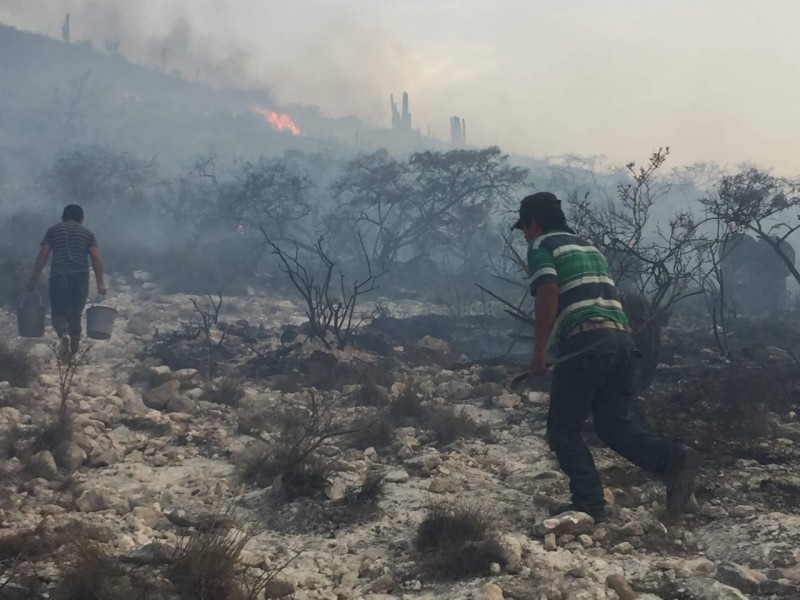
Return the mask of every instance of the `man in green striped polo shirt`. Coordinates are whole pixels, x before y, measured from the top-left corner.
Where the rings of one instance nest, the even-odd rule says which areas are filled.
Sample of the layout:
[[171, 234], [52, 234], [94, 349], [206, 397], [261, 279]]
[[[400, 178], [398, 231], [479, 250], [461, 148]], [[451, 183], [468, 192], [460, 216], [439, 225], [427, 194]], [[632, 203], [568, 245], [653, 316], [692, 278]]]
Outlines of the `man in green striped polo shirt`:
[[632, 423], [628, 417], [629, 404], [638, 380], [638, 356], [616, 288], [605, 259], [599, 251], [569, 228], [559, 200], [551, 193], [541, 192], [522, 199], [515, 228], [522, 230], [529, 245], [527, 258], [531, 292], [535, 297], [535, 343], [529, 369], [530, 377], [542, 376], [548, 369], [546, 358], [549, 344], [554, 341], [563, 360], [557, 360], [553, 372], [547, 423], [548, 441], [570, 483], [571, 503], [555, 507], [554, 512], [577, 510], [590, 514], [597, 520], [605, 519], [605, 503], [602, 485], [591, 454], [582, 436], [583, 424], [591, 411], [597, 436], [613, 450], [640, 467], [664, 478], [667, 490], [667, 508], [673, 516], [684, 511], [692, 493], [698, 458], [694, 450], [660, 437]]

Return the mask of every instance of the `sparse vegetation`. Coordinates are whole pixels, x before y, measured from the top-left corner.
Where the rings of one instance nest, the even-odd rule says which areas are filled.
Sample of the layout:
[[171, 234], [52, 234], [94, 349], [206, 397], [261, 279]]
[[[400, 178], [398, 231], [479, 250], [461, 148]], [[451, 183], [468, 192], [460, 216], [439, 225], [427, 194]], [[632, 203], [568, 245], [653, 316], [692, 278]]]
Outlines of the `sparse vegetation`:
[[113, 557], [97, 544], [76, 539], [71, 542], [74, 549], [73, 558], [66, 567], [62, 567], [63, 575], [53, 594], [54, 600], [116, 600], [120, 598], [135, 600], [146, 600], [151, 597], [152, 591], [143, 579], [131, 575], [117, 558]]
[[11, 349], [5, 341], [0, 340], [0, 381], [5, 381], [14, 387], [27, 387], [38, 376], [38, 369], [34, 359], [27, 354], [24, 350], [18, 349]]
[[206, 384], [202, 398], [202, 400], [218, 404], [235, 407], [240, 399], [244, 396], [244, 389], [241, 381], [233, 377], [225, 376]]
[[421, 554], [418, 561], [428, 577], [434, 579], [458, 579], [476, 576], [489, 576], [490, 566], [493, 562], [503, 566], [507, 563], [506, 557], [492, 530], [493, 525], [484, 511], [476, 507], [456, 506], [437, 504], [430, 507], [424, 519], [417, 529], [415, 540], [415, 545]]
[[458, 439], [464, 439], [486, 434], [489, 432], [484, 430], [462, 409], [457, 410], [450, 406], [440, 406], [428, 411], [424, 422], [426, 427], [432, 430], [438, 443], [442, 445], [447, 445]]
[[254, 572], [240, 562], [241, 553], [254, 535], [249, 527], [236, 528], [227, 511], [211, 519], [211, 525], [187, 535], [176, 548], [171, 564], [168, 569], [168, 577], [175, 585], [180, 598], [187, 600], [256, 600], [263, 597], [264, 590], [295, 557], [282, 564], [264, 571], [258, 570]]
[[276, 440], [259, 454], [253, 456], [241, 466], [239, 475], [242, 480], [261, 486], [271, 485], [279, 476], [283, 495], [289, 502], [300, 497], [316, 496], [322, 492], [328, 480], [329, 472], [328, 461], [318, 453], [323, 446], [352, 433], [354, 429], [337, 418], [338, 400], [332, 396], [310, 394], [302, 405], [288, 409], [277, 417], [280, 432]]
[[347, 505], [352, 506], [378, 503], [377, 502], [384, 490], [384, 474], [377, 471], [369, 471], [360, 485], [347, 487], [343, 501]]

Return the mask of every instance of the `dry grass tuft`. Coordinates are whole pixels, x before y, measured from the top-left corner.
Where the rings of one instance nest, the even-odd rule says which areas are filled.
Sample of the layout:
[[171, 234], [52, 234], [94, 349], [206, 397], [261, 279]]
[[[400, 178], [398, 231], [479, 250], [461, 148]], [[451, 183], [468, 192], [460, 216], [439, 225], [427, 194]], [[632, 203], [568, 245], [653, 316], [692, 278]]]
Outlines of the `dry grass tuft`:
[[361, 485], [348, 487], [345, 493], [343, 503], [349, 506], [372, 504], [375, 505], [383, 493], [384, 489], [384, 473], [376, 471], [369, 471]]
[[442, 406], [431, 409], [428, 413], [425, 425], [432, 430], [438, 443], [442, 445], [447, 445], [458, 439], [464, 439], [478, 436], [484, 433], [475, 421], [462, 409], [457, 410], [450, 406]]
[[209, 533], [197, 532], [187, 537], [176, 549], [174, 559], [168, 573], [170, 580], [177, 586], [181, 598], [188, 600], [244, 600], [246, 597], [240, 584], [240, 570], [237, 566], [238, 559], [250, 537], [241, 532], [217, 531]]
[[395, 400], [390, 405], [389, 412], [392, 422], [399, 426], [413, 425], [425, 416], [425, 408], [422, 402], [427, 399], [427, 395], [422, 389], [418, 382], [411, 382], [404, 385], [401, 392]]
[[492, 523], [485, 512], [475, 507], [453, 506], [438, 504], [429, 508], [428, 513], [417, 529], [415, 544], [420, 553], [418, 559], [424, 572], [429, 578], [454, 580], [474, 576], [489, 575], [492, 562], [502, 565], [507, 564], [506, 556], [492, 530]]

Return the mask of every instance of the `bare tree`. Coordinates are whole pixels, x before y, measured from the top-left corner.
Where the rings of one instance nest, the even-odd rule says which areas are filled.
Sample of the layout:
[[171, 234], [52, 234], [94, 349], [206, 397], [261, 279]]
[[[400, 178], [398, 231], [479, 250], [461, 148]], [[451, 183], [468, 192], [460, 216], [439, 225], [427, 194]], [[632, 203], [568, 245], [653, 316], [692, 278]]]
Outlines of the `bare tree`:
[[263, 232], [278, 259], [282, 270], [302, 297], [306, 306], [306, 313], [310, 326], [311, 336], [321, 341], [328, 347], [327, 333], [332, 333], [340, 346], [346, 346], [365, 318], [356, 315], [356, 307], [360, 297], [377, 289], [377, 281], [385, 272], [374, 273], [363, 240], [359, 239], [366, 265], [366, 275], [363, 280], [355, 279], [348, 285], [345, 274], [336, 264], [325, 250], [321, 239], [316, 242], [311, 253], [295, 243], [293, 253], [286, 252]]

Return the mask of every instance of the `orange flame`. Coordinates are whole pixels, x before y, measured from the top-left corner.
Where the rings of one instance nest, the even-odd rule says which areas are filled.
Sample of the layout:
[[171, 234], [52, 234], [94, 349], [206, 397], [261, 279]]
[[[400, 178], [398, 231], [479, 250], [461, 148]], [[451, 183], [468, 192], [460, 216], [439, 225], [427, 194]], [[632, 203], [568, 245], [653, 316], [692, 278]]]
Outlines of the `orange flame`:
[[278, 130], [283, 131], [287, 130], [291, 132], [292, 135], [297, 136], [301, 134], [299, 128], [295, 125], [290, 116], [274, 112], [264, 108], [257, 107], [253, 110], [260, 115], [273, 127]]

